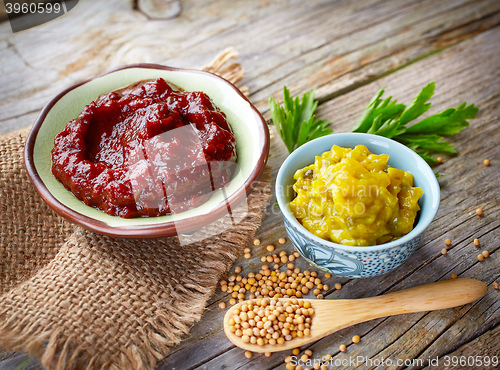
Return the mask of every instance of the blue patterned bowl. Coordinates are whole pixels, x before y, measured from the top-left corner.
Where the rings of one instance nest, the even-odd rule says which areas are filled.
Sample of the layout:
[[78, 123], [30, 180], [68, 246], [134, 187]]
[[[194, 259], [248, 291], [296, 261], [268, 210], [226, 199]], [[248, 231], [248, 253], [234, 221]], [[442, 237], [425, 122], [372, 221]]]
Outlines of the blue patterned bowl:
[[[278, 203], [283, 215], [284, 223], [287, 233], [294, 246], [304, 258], [314, 265], [334, 275], [350, 278], [363, 278], [376, 276], [389, 272], [404, 262], [414, 251], [419, 246], [421, 233], [426, 229], [436, 215], [439, 206], [440, 196], [440, 189], [434, 173], [427, 163], [414, 151], [395, 141], [380, 136], [360, 133], [344, 133], [342, 134], [333, 134], [316, 139], [298, 148], [283, 163], [278, 173], [276, 183], [276, 193]], [[293, 185], [294, 181], [293, 176], [296, 170], [304, 167], [314, 162], [315, 157], [330, 149], [334, 145], [353, 148], [360, 144], [364, 145], [374, 154], [389, 154], [388, 164], [393, 167], [411, 172], [414, 176], [415, 186], [421, 187], [424, 193], [419, 202], [421, 209], [417, 217], [416, 224], [411, 232], [399, 239], [381, 245], [361, 247], [346, 246], [328, 241], [315, 236], [303, 227], [294, 216], [289, 205], [294, 196]]]

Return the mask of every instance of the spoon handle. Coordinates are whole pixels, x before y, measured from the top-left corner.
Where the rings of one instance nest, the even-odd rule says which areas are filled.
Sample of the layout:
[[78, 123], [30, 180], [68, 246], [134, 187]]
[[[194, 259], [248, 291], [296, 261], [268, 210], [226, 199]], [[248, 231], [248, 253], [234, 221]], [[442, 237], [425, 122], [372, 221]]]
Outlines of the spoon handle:
[[480, 298], [486, 294], [488, 289], [486, 284], [478, 280], [465, 278], [442, 281], [419, 286], [375, 297], [353, 300], [356, 304], [349, 304], [349, 312], [344, 312], [343, 318], [347, 321], [341, 326], [343, 327], [378, 318], [394, 315], [417, 312], [439, 310], [463, 305], [474, 301]]

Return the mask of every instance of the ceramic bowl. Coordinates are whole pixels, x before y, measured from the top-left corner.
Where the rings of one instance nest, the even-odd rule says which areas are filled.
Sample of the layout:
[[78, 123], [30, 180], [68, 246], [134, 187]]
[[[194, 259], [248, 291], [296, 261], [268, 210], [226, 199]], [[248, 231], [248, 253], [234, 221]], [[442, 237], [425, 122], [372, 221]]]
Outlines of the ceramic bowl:
[[[43, 109], [28, 137], [25, 149], [25, 162], [28, 173], [37, 191], [52, 209], [72, 222], [93, 231], [112, 236], [141, 238], [148, 237], [158, 237], [174, 235], [180, 230], [184, 232], [194, 231], [226, 215], [229, 209], [243, 201], [261, 175], [266, 164], [269, 148], [269, 134], [266, 122], [258, 111], [235, 86], [224, 79], [212, 74], [196, 70], [179, 69], [160, 65], [146, 64], [125, 66], [70, 87], [55, 96]], [[142, 80], [162, 78], [188, 91], [204, 91], [226, 115], [236, 138], [237, 163], [239, 167], [238, 175], [222, 190], [216, 191], [210, 200], [196, 208], [173, 215], [125, 219], [108, 215], [98, 209], [85, 205], [59, 183], [51, 173], [51, 150], [54, 145], [54, 137], [65, 128], [66, 123], [78, 116], [84, 107], [99, 96]]]
[[[342, 134], [333, 134], [316, 139], [296, 149], [284, 162], [278, 172], [276, 184], [277, 201], [282, 212], [286, 230], [289, 237], [295, 247], [303, 257], [311, 263], [333, 275], [350, 278], [363, 278], [376, 276], [389, 272], [406, 261], [419, 245], [421, 233], [426, 229], [436, 215], [440, 199], [440, 189], [434, 173], [427, 163], [415, 152], [403, 145], [395, 141], [375, 135], [359, 133], [344, 133]], [[360, 144], [364, 145], [374, 154], [389, 154], [388, 165], [413, 173], [416, 187], [421, 187], [424, 193], [419, 202], [421, 209], [418, 214], [416, 223], [412, 231], [399, 239], [381, 245], [357, 247], [341, 245], [317, 237], [304, 228], [292, 214], [289, 204], [294, 196], [293, 185], [294, 181], [293, 176], [296, 170], [314, 163], [315, 157], [330, 149], [334, 145], [353, 148]]]

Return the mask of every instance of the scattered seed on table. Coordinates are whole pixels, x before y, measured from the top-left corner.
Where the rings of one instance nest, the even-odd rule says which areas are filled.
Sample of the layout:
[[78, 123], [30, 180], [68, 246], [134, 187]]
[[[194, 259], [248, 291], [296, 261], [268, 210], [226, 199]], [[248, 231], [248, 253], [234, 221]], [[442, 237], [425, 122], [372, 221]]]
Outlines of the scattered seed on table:
[[493, 288], [498, 290], [499, 288], [499, 284], [497, 282], [493, 282], [492, 287], [493, 285]]
[[342, 344], [339, 346], [339, 350], [342, 352], [346, 351], [346, 345]]
[[272, 352], [265, 352], [265, 354], [263, 354], [267, 357], [270, 357], [272, 354]]
[[267, 251], [271, 252], [275, 250], [275, 249], [274, 245], [270, 245], [272, 244], [269, 245], [266, 247]]
[[313, 354], [312, 350], [308, 349], [303, 353], [309, 357], [311, 357]]
[[240, 268], [242, 267], [238, 266], [236, 267], [235, 268], [235, 273], [240, 273], [242, 269]]
[[489, 166], [490, 164], [490, 163], [489, 159], [485, 159], [483, 162], [484, 167], [485, 166]]
[[284, 244], [286, 243], [286, 239], [284, 237], [280, 237], [278, 240], [279, 245], [280, 244]]
[[473, 242], [475, 246], [479, 246], [480, 244], [480, 243], [479, 239], [475, 238]]
[[479, 254], [477, 257], [478, 261], [482, 262], [484, 259], [484, 255], [483, 254]]
[[298, 348], [296, 348], [292, 350], [292, 354], [296, 356], [300, 353], [300, 349]]
[[259, 243], [261, 243], [259, 239], [257, 239], [257, 238], [253, 240], [253, 244], [256, 246], [261, 244]]
[[236, 300], [233, 298], [232, 297], [229, 301], [229, 302], [231, 305], [235, 305], [236, 304]]
[[452, 279], [456, 279], [458, 277], [457, 274], [452, 274], [451, 277]]
[[443, 163], [443, 158], [441, 157], [437, 157], [437, 163], [439, 164]]
[[253, 354], [251, 351], [246, 351], [245, 353], [245, 357], [249, 359], [250, 358], [254, 355]]
[[245, 253], [244, 256], [244, 258], [248, 259], [251, 258], [251, 254], [249, 253]]
[[352, 342], [355, 343], [359, 343], [360, 341], [360, 336], [358, 335], [356, 335], [352, 337]]
[[331, 278], [331, 274], [327, 273], [325, 273], [325, 278]]
[[488, 258], [489, 256], [489, 252], [486, 250], [482, 252], [482, 255], [485, 257], [483, 258]]
[[480, 216], [484, 213], [483, 212], [482, 208], [478, 208], [476, 211], [476, 213], [479, 217]]
[[243, 252], [246, 253], [250, 253], [251, 251], [251, 249], [247, 247], [248, 248], [245, 248]]
[[441, 251], [441, 252], [443, 255], [447, 254], [447, 249], [445, 248], [444, 247]]
[[335, 289], [340, 290], [342, 287], [341, 283], [336, 283], [335, 285]]
[[288, 356], [284, 359], [285, 364], [286, 363], [290, 363], [292, 361], [292, 357], [290, 355]]
[[220, 302], [219, 304], [219, 308], [223, 309], [227, 307], [226, 306], [225, 302]]
[[303, 354], [301, 357], [301, 361], [304, 363], [306, 363], [309, 358], [310, 357], [306, 354]]
[[444, 242], [446, 246], [450, 246], [452, 242], [451, 241], [450, 239], [446, 239]]

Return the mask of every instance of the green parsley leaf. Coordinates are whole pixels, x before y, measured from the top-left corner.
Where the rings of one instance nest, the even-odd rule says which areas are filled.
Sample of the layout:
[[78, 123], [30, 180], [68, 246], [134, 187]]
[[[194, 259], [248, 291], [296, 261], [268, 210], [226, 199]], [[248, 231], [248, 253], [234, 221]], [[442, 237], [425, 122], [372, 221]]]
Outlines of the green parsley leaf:
[[316, 138], [332, 133], [329, 127], [329, 121], [325, 120], [315, 120], [314, 113], [317, 107], [318, 102], [314, 100], [315, 90], [311, 90], [303, 95], [301, 100], [297, 97], [291, 99], [288, 88], [284, 87], [283, 96], [284, 94], [284, 106], [282, 106], [270, 96], [269, 102], [272, 120], [285, 144], [290, 153], [307, 142]]
[[450, 136], [458, 133], [469, 125], [468, 120], [476, 117], [478, 110], [473, 104], [468, 106], [465, 102], [456, 108], [450, 108], [438, 114], [426, 118], [412, 125], [406, 126], [429, 110], [431, 104], [428, 102], [434, 93], [436, 83], [432, 82], [425, 86], [413, 101], [411, 105], [407, 107], [403, 104], [396, 104], [396, 100], [392, 100], [392, 96], [382, 101], [383, 88], [372, 98], [352, 132], [364, 132], [378, 135], [393, 139], [411, 148], [430, 164], [434, 164], [438, 161], [433, 157], [433, 153], [456, 153], [456, 150], [452, 144], [444, 140], [444, 136]]

